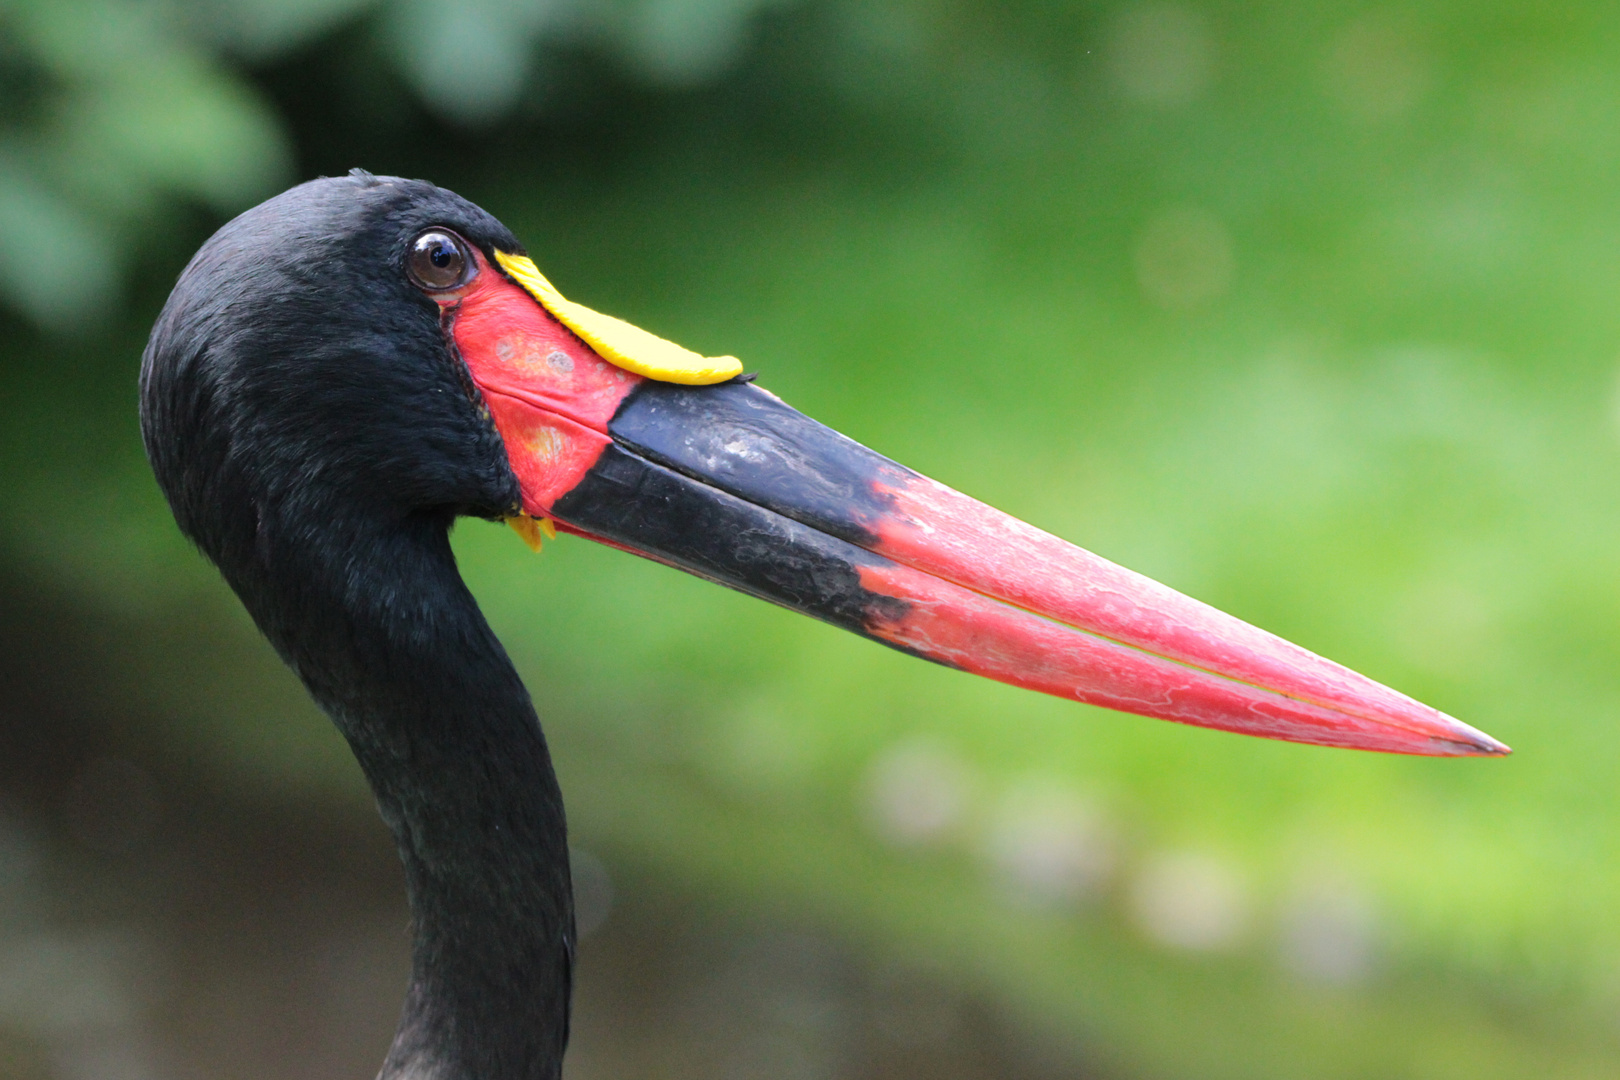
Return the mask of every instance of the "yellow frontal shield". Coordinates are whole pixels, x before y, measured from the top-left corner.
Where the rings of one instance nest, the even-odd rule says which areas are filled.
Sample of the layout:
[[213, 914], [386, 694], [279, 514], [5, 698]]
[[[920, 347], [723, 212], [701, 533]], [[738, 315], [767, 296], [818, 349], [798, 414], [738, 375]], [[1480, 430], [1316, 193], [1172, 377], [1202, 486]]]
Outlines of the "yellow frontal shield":
[[707, 385], [726, 381], [742, 373], [742, 362], [731, 356], [705, 357], [629, 323], [565, 299], [540, 272], [531, 259], [496, 250], [495, 256], [502, 270], [606, 361], [623, 369], [656, 381], [693, 385]]

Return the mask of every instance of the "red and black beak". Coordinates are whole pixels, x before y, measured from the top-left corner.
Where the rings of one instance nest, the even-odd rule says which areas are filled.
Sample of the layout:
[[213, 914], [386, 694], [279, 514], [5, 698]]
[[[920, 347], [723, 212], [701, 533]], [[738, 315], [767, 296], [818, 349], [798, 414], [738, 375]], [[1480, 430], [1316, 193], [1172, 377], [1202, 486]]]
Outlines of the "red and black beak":
[[501, 434], [522, 489], [523, 514], [807, 614], [922, 658], [1041, 692], [1166, 720], [1305, 743], [1427, 755], [1501, 755], [1508, 747], [1439, 711], [1006, 515], [903, 467], [797, 412], [763, 389], [740, 378], [711, 385], [680, 385], [648, 378], [610, 363], [512, 278], [487, 264], [468, 287], [443, 300], [446, 326]]

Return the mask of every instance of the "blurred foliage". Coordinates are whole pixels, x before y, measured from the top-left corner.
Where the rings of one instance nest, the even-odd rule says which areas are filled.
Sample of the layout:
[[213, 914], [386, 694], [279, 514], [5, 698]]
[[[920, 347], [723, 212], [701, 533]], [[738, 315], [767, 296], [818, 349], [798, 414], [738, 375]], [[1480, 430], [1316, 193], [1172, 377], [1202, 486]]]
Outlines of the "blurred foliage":
[[155, 201], [176, 194], [200, 199], [224, 212], [270, 192], [288, 174], [286, 146], [278, 123], [259, 97], [206, 51], [171, 31], [149, 9], [125, 3], [8, 3], [0, 9], [0, 79], [4, 86], [4, 126], [0, 128], [0, 226], [13, 243], [33, 253], [28, 269], [6, 292], [7, 301], [45, 324], [62, 329], [104, 310], [120, 277], [120, 260]]
[[428, 106], [447, 119], [477, 129], [508, 115], [525, 100], [545, 97], [545, 49], [568, 43], [614, 54], [647, 81], [680, 85], [711, 77], [736, 54], [749, 16], [775, 0], [210, 0], [178, 5], [137, 0], [5, 0], [0, 5], [0, 230], [35, 253], [30, 273], [7, 291], [4, 301], [52, 330], [67, 330], [100, 317], [113, 302], [123, 264], [143, 238], [141, 225], [163, 199], [195, 199], [218, 213], [239, 210], [285, 186], [292, 174], [285, 126], [239, 65], [270, 62], [360, 19], [374, 44], [364, 62], [389, 64]]
[[[759, 11], [737, 4], [543, 8], [486, 2], [418, 7], [6, 8], [8, 97], [0, 220], [38, 272], [5, 298], [48, 326], [108, 311], [102, 330], [73, 338], [10, 325], [0, 388], [0, 547], [23, 572], [87, 598], [121, 631], [113, 663], [132, 700], [167, 723], [141, 735], [269, 797], [360, 797], [348, 754], [170, 523], [140, 456], [130, 389], [144, 332], [174, 273], [223, 212], [290, 178], [362, 166], [427, 176], [471, 196], [511, 225], [565, 292], [707, 352], [734, 352], [793, 404], [907, 464], [1429, 701], [1516, 746], [1508, 762], [1406, 760], [1269, 744], [1112, 715], [965, 678], [619, 554], [564, 539], [535, 560], [503, 530], [470, 523], [456, 535], [466, 574], [541, 701], [579, 837], [606, 856], [767, 908], [816, 912], [870, 944], [995, 990], [1044, 1031], [1068, 1033], [1121, 1075], [1167, 1077], [1586, 1077], [1620, 1069], [1620, 748], [1620, 498], [1620, 28], [1601, 5], [1490, 4], [817, 2]], [[134, 295], [125, 315], [107, 297], [120, 279]]]

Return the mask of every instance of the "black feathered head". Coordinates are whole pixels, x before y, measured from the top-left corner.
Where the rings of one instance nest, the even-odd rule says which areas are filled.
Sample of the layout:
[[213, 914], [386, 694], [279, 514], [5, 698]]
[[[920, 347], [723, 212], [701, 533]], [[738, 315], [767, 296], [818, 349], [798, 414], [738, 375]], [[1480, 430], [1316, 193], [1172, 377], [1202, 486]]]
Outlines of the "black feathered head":
[[500, 515], [515, 509], [519, 493], [500, 440], [443, 328], [441, 307], [404, 272], [414, 239], [431, 226], [448, 227], [490, 256], [496, 250], [522, 253], [520, 244], [496, 219], [463, 198], [425, 182], [357, 174], [304, 183], [238, 216], [215, 234], [187, 265], [152, 332], [141, 373], [142, 429], [149, 458], [182, 530], [230, 575], [252, 561], [266, 530], [355, 516]]

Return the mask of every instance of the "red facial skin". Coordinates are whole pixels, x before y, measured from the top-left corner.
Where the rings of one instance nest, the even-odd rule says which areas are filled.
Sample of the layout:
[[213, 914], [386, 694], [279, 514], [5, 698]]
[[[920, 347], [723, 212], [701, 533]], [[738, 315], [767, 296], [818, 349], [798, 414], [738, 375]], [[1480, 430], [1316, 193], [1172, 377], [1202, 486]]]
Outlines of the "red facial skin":
[[605, 362], [520, 287], [498, 271], [474, 249], [479, 272], [461, 289], [436, 295], [454, 343], [480, 391], [508, 451], [509, 460], [521, 486], [524, 512], [536, 517], [547, 516], [556, 500], [579, 483], [610, 441], [606, 425], [622, 401], [643, 378]]

